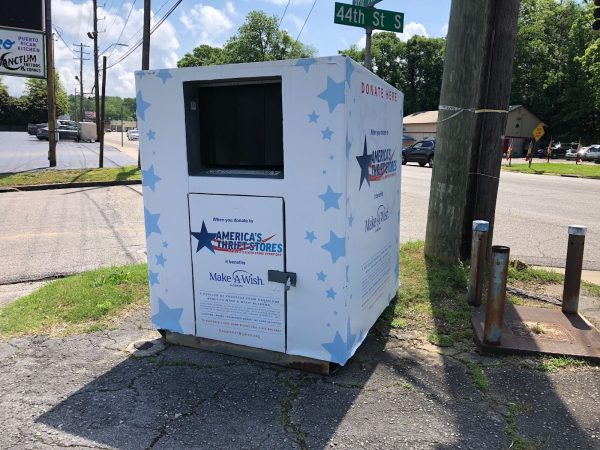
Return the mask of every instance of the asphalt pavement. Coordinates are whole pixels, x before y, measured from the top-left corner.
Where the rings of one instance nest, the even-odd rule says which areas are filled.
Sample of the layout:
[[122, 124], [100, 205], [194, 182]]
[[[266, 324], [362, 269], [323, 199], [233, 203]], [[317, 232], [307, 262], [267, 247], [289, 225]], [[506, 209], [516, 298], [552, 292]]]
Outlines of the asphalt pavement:
[[[0, 132], [0, 173], [11, 173], [38, 170], [48, 168], [48, 142], [40, 140], [25, 132]], [[99, 163], [99, 143], [76, 142], [71, 140], [62, 140], [57, 143], [57, 164], [56, 169], [66, 169], [97, 168]], [[138, 164], [136, 159], [126, 153], [120, 151], [113, 145], [106, 145], [104, 151], [104, 167], [118, 167]]]
[[[600, 449], [600, 371], [598, 367], [568, 368], [551, 373], [540, 371], [538, 358], [484, 357], [469, 349], [437, 348], [416, 337], [373, 329], [355, 356], [332, 376], [324, 377], [201, 350], [155, 343], [156, 354], [131, 356], [126, 350], [141, 339], [158, 338], [150, 329], [148, 309], [141, 309], [106, 331], [68, 337], [28, 336], [0, 343], [0, 419], [2, 426], [0, 448], [48, 449], [65, 447], [103, 449], [364, 449], [501, 449], [505, 448]], [[471, 373], [478, 373], [481, 389], [477, 386]]]

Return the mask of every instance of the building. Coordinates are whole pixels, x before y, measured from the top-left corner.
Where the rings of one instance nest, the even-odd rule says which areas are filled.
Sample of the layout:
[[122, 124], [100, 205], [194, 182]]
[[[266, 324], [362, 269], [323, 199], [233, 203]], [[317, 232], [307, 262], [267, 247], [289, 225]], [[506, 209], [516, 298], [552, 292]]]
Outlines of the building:
[[[509, 110], [503, 145], [503, 150], [507, 149], [512, 141], [514, 157], [522, 156], [526, 153], [527, 147], [533, 139], [532, 132], [542, 121], [533, 114], [522, 105], [514, 105], [509, 107]], [[403, 122], [404, 132], [413, 136], [417, 139], [436, 138], [437, 129], [438, 111], [426, 111], [414, 113], [404, 117]]]

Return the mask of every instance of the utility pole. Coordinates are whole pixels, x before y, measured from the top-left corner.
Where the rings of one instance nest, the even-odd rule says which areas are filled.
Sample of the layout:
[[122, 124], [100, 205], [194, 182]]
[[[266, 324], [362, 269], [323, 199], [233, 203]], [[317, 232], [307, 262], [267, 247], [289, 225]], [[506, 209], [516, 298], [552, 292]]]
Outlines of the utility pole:
[[445, 59], [439, 110], [435, 162], [432, 175], [426, 232], [425, 254], [429, 257], [445, 262], [455, 263], [459, 260], [469, 165], [469, 158], [475, 121], [474, 109], [476, 105], [476, 94], [479, 84], [483, 53], [486, 17], [482, 12], [482, 0], [453, 0], [452, 3], [446, 44]]
[[100, 120], [101, 124], [100, 128], [101, 132], [99, 136], [100, 140], [99, 163], [99, 168], [103, 168], [104, 148], [104, 133], [105, 111], [105, 96], [106, 80], [107, 76], [106, 69], [107, 57], [103, 55], [103, 67], [102, 86], [102, 90], [101, 113]]
[[491, 250], [496, 203], [502, 160], [501, 156], [502, 140], [505, 132], [510, 99], [513, 64], [516, 44], [518, 13], [520, 0], [488, 0], [487, 11], [487, 20], [484, 53], [475, 118], [475, 127], [471, 149], [462, 236], [461, 255], [462, 259], [468, 259], [470, 252], [472, 225], [472, 220], [484, 220], [489, 222], [487, 255], [491, 258]]
[[[150, 22], [151, 4], [151, 0], [144, 0], [144, 11], [143, 34], [142, 57], [142, 70], [149, 70], [150, 46]], [[138, 169], [141, 169], [141, 153], [138, 149]]]
[[[89, 46], [82, 43], [78, 44], [72, 44], [76, 47], [74, 50], [75, 53], [79, 53], [80, 69], [79, 76], [75, 78], [79, 81], [80, 87], [80, 121], [83, 121], [84, 116], [83, 95], [84, 95], [83, 90], [83, 61], [89, 60], [89, 58], [84, 58], [84, 55], [89, 55], [89, 52], [84, 52], [83, 48]], [[76, 48], [79, 46], [79, 49]]]
[[51, 0], [45, 1], [45, 28], [47, 56], [47, 94], [49, 144], [48, 161], [49, 159], [49, 167], [55, 167], [57, 163], [56, 152], [56, 116], [55, 85], [54, 64], [53, 39], [51, 13]]
[[99, 87], [99, 78], [98, 55], [98, 34], [97, 27], [98, 23], [97, 14], [97, 0], [93, 0], [93, 26], [94, 28], [92, 33], [88, 33], [88, 37], [92, 38], [94, 42], [94, 50], [93, 48], [94, 56], [95, 88], [95, 106], [97, 134], [98, 139], [100, 139], [101, 131], [99, 115], [100, 110]]
[[122, 148], [124, 144], [123, 141], [123, 101], [122, 99], [121, 106], [121, 112], [120, 116], [121, 126], [121, 146]]

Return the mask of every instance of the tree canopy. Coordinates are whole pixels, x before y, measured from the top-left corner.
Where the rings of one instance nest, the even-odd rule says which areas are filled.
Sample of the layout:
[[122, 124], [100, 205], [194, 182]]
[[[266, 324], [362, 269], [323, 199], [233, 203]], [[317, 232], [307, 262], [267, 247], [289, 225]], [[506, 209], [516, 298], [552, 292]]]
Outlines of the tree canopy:
[[305, 45], [295, 40], [285, 31], [279, 29], [277, 16], [267, 16], [263, 11], [251, 11], [247, 16], [245, 21], [239, 28], [236, 34], [227, 41], [223, 48], [214, 47], [204, 44], [197, 47], [178, 61], [178, 67], [202, 66], [206, 65], [217, 64], [251, 62], [277, 60], [292, 58], [300, 58], [313, 56], [316, 52], [313, 48]]

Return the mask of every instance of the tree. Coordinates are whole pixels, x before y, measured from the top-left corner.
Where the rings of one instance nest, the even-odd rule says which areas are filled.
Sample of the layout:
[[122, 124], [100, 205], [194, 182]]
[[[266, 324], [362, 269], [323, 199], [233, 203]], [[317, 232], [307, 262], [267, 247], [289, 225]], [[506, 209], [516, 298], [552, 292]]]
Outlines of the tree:
[[[24, 95], [20, 100], [27, 116], [27, 121], [34, 122], [42, 122], [47, 121], [48, 117], [47, 96], [47, 81], [44, 79], [29, 78], [26, 82]], [[67, 94], [60, 81], [59, 75], [55, 71], [56, 104], [57, 116], [69, 113], [69, 103]]]
[[253, 62], [309, 57], [314, 56], [316, 50], [295, 40], [285, 31], [278, 29], [278, 18], [274, 16], [267, 16], [263, 11], [251, 11], [247, 16], [245, 21], [238, 30], [237, 34], [231, 37], [222, 49], [205, 45], [201, 45], [178, 61], [178, 67], [201, 66], [215, 64]]

